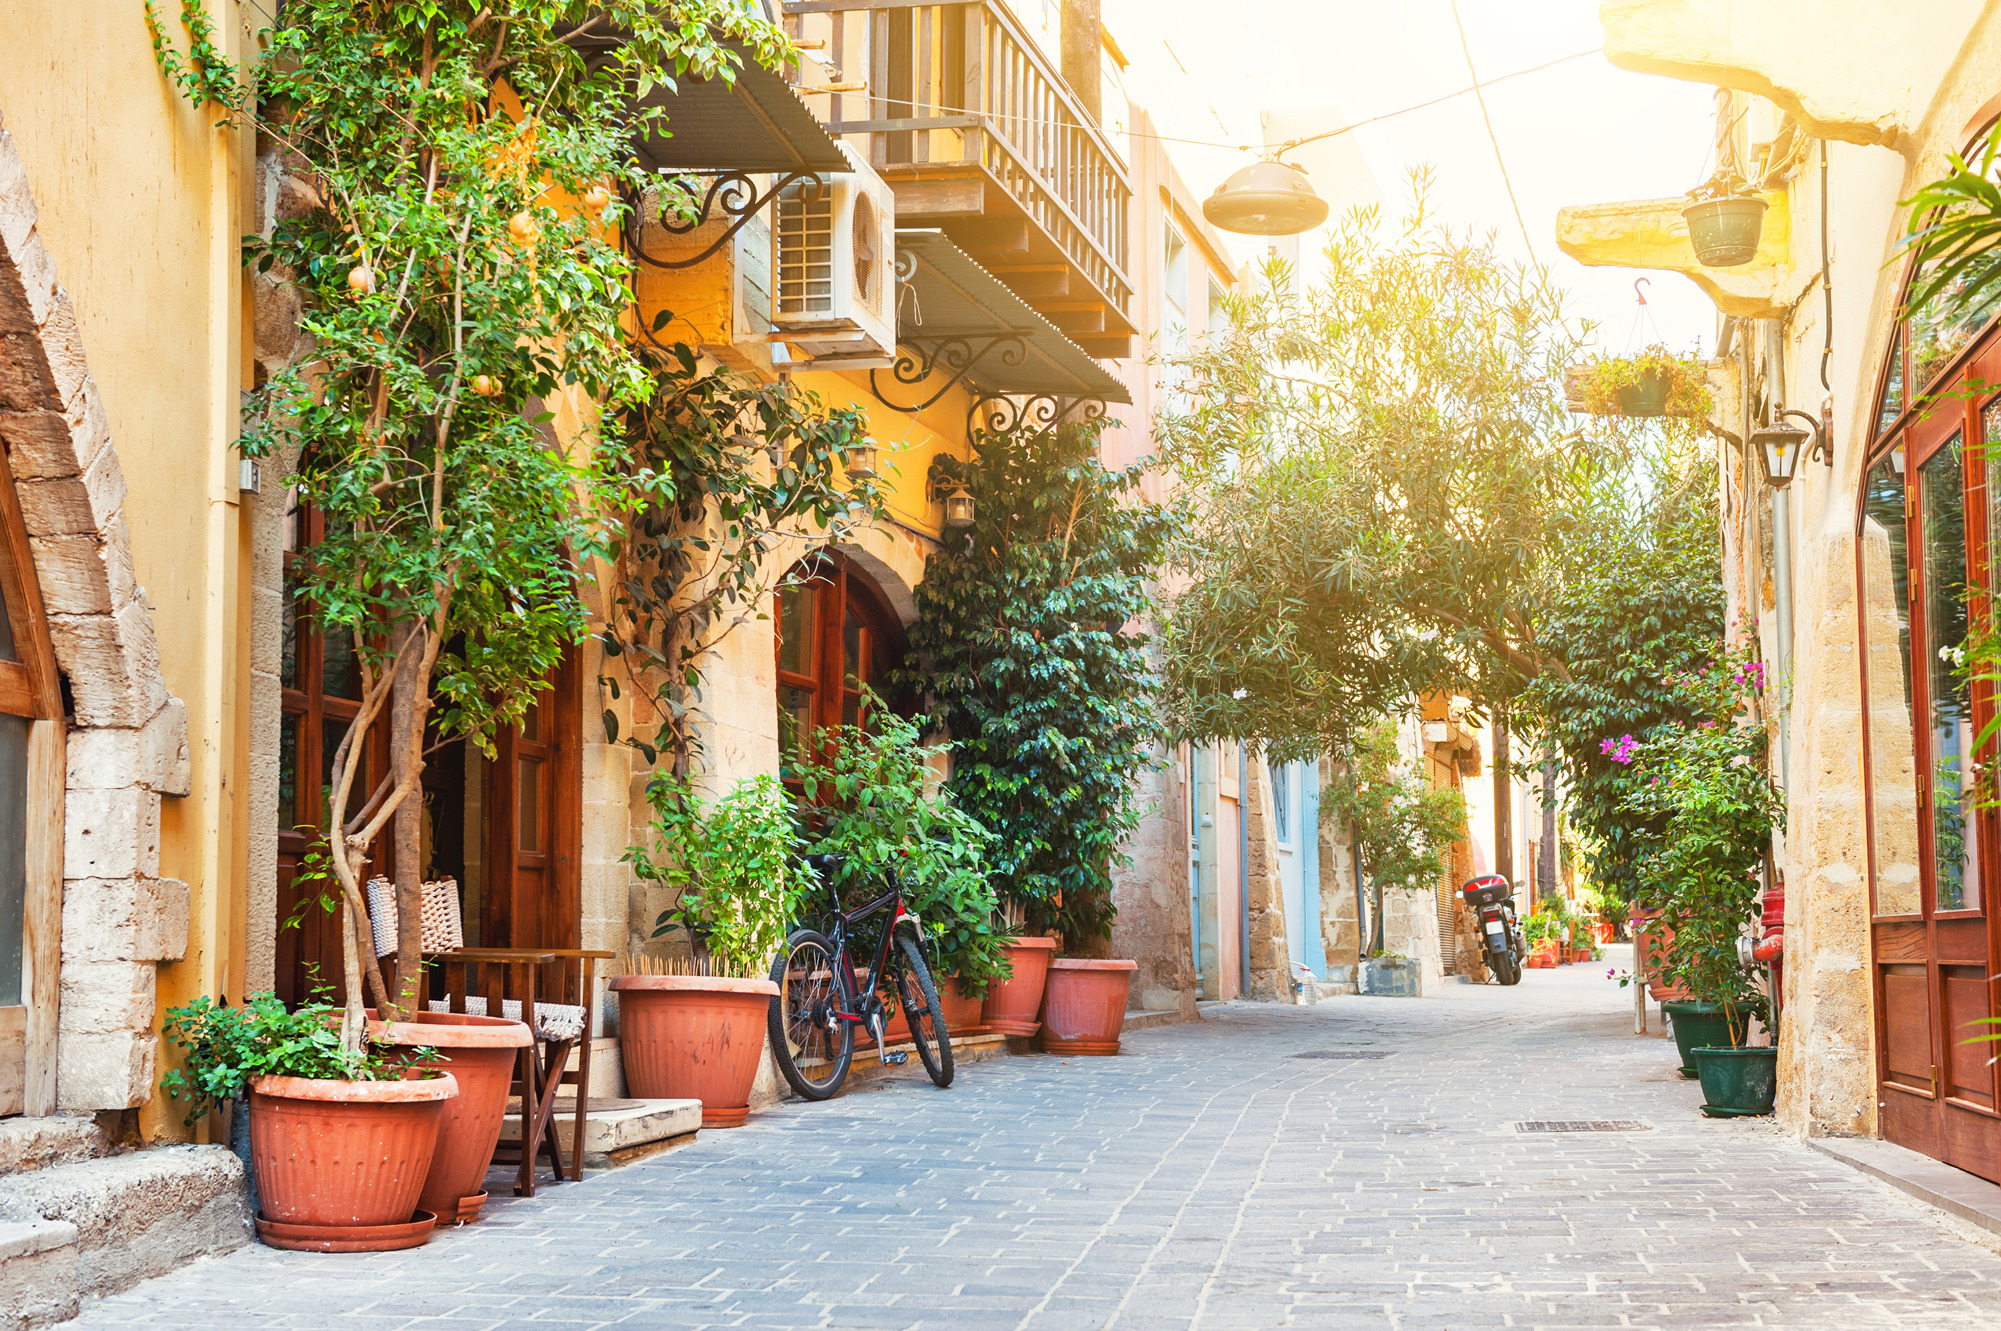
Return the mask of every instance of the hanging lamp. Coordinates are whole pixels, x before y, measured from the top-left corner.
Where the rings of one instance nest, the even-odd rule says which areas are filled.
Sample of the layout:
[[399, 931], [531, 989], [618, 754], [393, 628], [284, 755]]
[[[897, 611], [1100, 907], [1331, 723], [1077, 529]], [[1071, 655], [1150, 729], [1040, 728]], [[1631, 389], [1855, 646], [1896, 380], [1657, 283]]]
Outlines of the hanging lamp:
[[1264, 160], [1248, 165], [1229, 176], [1202, 205], [1204, 219], [1220, 229], [1241, 234], [1280, 236], [1299, 234], [1319, 226], [1329, 217], [1329, 204], [1315, 193], [1303, 169], [1280, 160]]

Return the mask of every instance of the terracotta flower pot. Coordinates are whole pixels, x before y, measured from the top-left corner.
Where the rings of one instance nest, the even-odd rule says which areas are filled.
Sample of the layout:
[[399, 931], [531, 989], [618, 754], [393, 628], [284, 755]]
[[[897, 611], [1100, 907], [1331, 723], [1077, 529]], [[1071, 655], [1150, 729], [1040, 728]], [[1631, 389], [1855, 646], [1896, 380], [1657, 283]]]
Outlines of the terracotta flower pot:
[[1538, 944], [1531, 949], [1527, 961], [1528, 966], [1535, 968], [1552, 968], [1556, 967], [1558, 944], [1551, 938]]
[[1050, 965], [1041, 1017], [1040, 1045], [1046, 1052], [1101, 1056], [1117, 1055], [1132, 975], [1138, 964], [1130, 960], [1055, 959]]
[[520, 1049], [532, 1043], [532, 1035], [524, 1022], [466, 1014], [418, 1012], [411, 1021], [387, 1024], [371, 1020], [371, 1037], [403, 1049], [434, 1047], [442, 1057], [427, 1066], [451, 1072], [460, 1093], [447, 1103], [441, 1115], [437, 1147], [417, 1206], [438, 1216], [441, 1224], [469, 1223], [477, 1219], [486, 1195], [483, 1182], [499, 1137]]
[[958, 976], [947, 976], [939, 995], [948, 1034], [953, 1038], [985, 1032], [982, 1000], [969, 997], [965, 993]]
[[630, 1094], [636, 1098], [699, 1099], [703, 1106], [702, 1127], [741, 1127], [748, 1115], [748, 1102], [764, 1047], [769, 1002], [779, 991], [770, 980], [688, 976], [626, 975], [611, 980], [610, 989], [620, 995], [621, 1056]]
[[454, 1076], [447, 1073], [430, 1079], [358, 1082], [267, 1076], [253, 1080], [249, 1099], [251, 1148], [265, 1220], [281, 1230], [264, 1236], [273, 1246], [359, 1251], [411, 1246], [428, 1234], [431, 1218], [417, 1216], [418, 1200], [431, 1165], [444, 1105], [458, 1093]]
[[1015, 937], [1009, 941], [1008, 956], [1013, 968], [1010, 977], [991, 986], [983, 1005], [983, 1023], [992, 1030], [1008, 1035], [1033, 1036], [1041, 1027], [1038, 1019], [1050, 962], [1057, 945], [1056, 940], [1042, 937]]

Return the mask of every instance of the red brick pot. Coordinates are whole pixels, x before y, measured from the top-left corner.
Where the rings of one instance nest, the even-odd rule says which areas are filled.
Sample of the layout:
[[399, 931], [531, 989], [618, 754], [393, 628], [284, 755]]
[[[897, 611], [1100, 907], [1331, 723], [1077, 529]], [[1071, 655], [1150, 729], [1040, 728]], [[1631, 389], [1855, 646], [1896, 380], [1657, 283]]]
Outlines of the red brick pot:
[[609, 988], [620, 995], [619, 1017], [621, 1056], [630, 1094], [636, 1098], [698, 1098], [703, 1104], [702, 1127], [740, 1127], [747, 1119], [748, 1102], [764, 1047], [770, 1000], [778, 994], [778, 986], [769, 980], [689, 976], [630, 975], [613, 978]]
[[458, 1093], [455, 1078], [446, 1074], [427, 1079], [359, 1082], [266, 1076], [253, 1080], [249, 1100], [251, 1149], [263, 1210], [259, 1231], [272, 1246], [364, 1251], [413, 1246], [427, 1238], [434, 1217], [419, 1213], [418, 1199], [431, 1166], [444, 1105]]
[[410, 1021], [388, 1024], [370, 1019], [371, 1037], [405, 1050], [426, 1047], [437, 1048], [441, 1058], [425, 1065], [452, 1073], [460, 1093], [446, 1103], [440, 1119], [438, 1142], [417, 1206], [435, 1214], [444, 1225], [477, 1221], [486, 1194], [483, 1184], [500, 1133], [520, 1049], [533, 1043], [528, 1026], [520, 1021], [466, 1014], [417, 1012]]
[[1025, 936], [1012, 938], [1008, 945], [1008, 956], [1013, 968], [1010, 977], [991, 986], [982, 1008], [984, 1023], [991, 1030], [1009, 1035], [1034, 1036], [1040, 1028], [1039, 1014], [1051, 960], [1057, 945], [1055, 939]]
[[1040, 1045], [1046, 1052], [1098, 1056], [1117, 1055], [1131, 980], [1137, 965], [1135, 961], [1063, 958], [1052, 961], [1047, 980], [1041, 1018]]

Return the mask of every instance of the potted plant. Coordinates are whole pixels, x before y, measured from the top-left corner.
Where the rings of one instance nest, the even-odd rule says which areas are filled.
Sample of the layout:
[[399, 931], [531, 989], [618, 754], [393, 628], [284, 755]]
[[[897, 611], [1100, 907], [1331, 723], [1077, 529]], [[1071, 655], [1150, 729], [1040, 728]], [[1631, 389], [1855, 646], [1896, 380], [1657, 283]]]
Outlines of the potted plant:
[[162, 1031], [183, 1053], [183, 1064], [162, 1080], [171, 1097], [190, 1101], [190, 1125], [225, 1098], [248, 1108], [251, 1163], [260, 1209], [256, 1230], [269, 1246], [319, 1251], [376, 1251], [412, 1247], [427, 1241], [437, 1216], [417, 1206], [435, 1151], [443, 1107], [458, 1091], [452, 1074], [422, 1065], [437, 1061], [434, 1050], [397, 1051], [366, 1040], [358, 1054], [342, 1041], [343, 1010], [324, 1003], [308, 1003], [291, 1012], [268, 992], [235, 1009], [203, 998], [169, 1011]]
[[1138, 964], [1131, 959], [1056, 958], [1051, 962], [1040, 1017], [1039, 1046], [1047, 1053], [1111, 1057], [1119, 1052], [1131, 981]]
[[1594, 358], [1572, 372], [1572, 391], [1581, 399], [1584, 410], [1596, 416], [1653, 417], [1668, 416], [1705, 417], [1713, 405], [1702, 366], [1691, 357], [1678, 357], [1657, 343], [1631, 355]]
[[1767, 202], [1752, 191], [1746, 181], [1735, 172], [1721, 171], [1688, 194], [1689, 204], [1681, 213], [1687, 221], [1691, 245], [1699, 262], [1708, 267], [1730, 267], [1748, 264], [1757, 254]]
[[418, 1200], [419, 1210], [433, 1212], [444, 1225], [476, 1222], [488, 1194], [483, 1185], [500, 1134], [521, 1049], [534, 1041], [525, 1022], [479, 1015], [416, 1011], [400, 1022], [370, 1021], [371, 1038], [411, 1065], [449, 1070], [458, 1086], [458, 1095], [445, 1102], [438, 1129], [438, 1144]]
[[[1638, 813], [1661, 816], [1662, 833], [1645, 863], [1658, 913], [1647, 926], [1673, 939], [1658, 955], [1658, 974], [1688, 996], [1662, 1005], [1672, 1020], [1684, 1077], [1699, 1077], [1702, 1050], [1742, 1050], [1751, 1016], [1769, 1020], [1770, 1006], [1756, 973], [1740, 959], [1738, 940], [1758, 917], [1764, 856], [1784, 813], [1783, 799], [1764, 769], [1765, 728], [1749, 722], [1749, 704], [1765, 683], [1763, 667], [1743, 649], [1719, 653], [1718, 662], [1700, 671], [1711, 699], [1707, 718], [1690, 725], [1660, 727], [1640, 749], [1651, 777], [1630, 799]], [[1776, 1050], [1725, 1059], [1740, 1072], [1776, 1057]], [[1756, 1090], [1763, 1075], [1724, 1076], [1718, 1081]], [[1714, 1107], [1736, 1113], [1744, 1107], [1724, 1104]]]
[[[887, 872], [894, 872], [923, 934], [927, 962], [938, 978], [948, 1033], [958, 1033], [981, 1023], [981, 1001], [1009, 977], [1009, 939], [996, 919], [997, 901], [986, 871], [994, 837], [944, 793], [933, 790], [933, 764], [945, 758], [948, 747], [923, 745], [915, 723], [892, 712], [874, 692], [864, 692], [868, 724], [818, 731], [817, 742], [828, 760], [801, 771], [802, 793], [815, 808], [806, 840], [807, 854], [837, 856], [839, 876], [832, 886], [851, 907], [876, 894]], [[878, 917], [861, 923], [855, 935], [857, 973], [865, 971], [886, 920]], [[885, 1042], [908, 1040], [908, 1028], [893, 991], [881, 995], [893, 1014], [885, 1030]], [[832, 905], [815, 894], [815, 909]]]
[[1465, 799], [1455, 790], [1434, 787], [1423, 765], [1405, 760], [1399, 749], [1396, 723], [1388, 719], [1358, 732], [1349, 751], [1322, 793], [1321, 818], [1349, 828], [1350, 840], [1370, 887], [1372, 928], [1357, 973], [1360, 993], [1390, 996], [1420, 996], [1421, 970], [1388, 950], [1385, 937], [1384, 891], [1431, 892], [1446, 869], [1452, 844], [1462, 836], [1466, 818]]
[[656, 844], [631, 848], [624, 857], [642, 880], [678, 890], [678, 900], [658, 916], [652, 938], [685, 930], [691, 949], [687, 959], [629, 958], [627, 971], [609, 984], [619, 996], [621, 1057], [629, 1089], [635, 1097], [699, 1099], [705, 1129], [743, 1125], [762, 1052], [769, 1005], [779, 988], [764, 975], [786, 936], [794, 910], [810, 885], [810, 875], [795, 857], [797, 845], [790, 802], [777, 780], [766, 772], [741, 780], [706, 812], [686, 779], [662, 771], [647, 784]]
[[1025, 911], [1019, 903], [1009, 902], [1004, 905], [1005, 946], [1010, 975], [990, 986], [981, 1015], [987, 1028], [1009, 1036], [1032, 1037], [1041, 1029], [1039, 1016], [1050, 964], [1060, 943], [1054, 938], [1026, 933]]

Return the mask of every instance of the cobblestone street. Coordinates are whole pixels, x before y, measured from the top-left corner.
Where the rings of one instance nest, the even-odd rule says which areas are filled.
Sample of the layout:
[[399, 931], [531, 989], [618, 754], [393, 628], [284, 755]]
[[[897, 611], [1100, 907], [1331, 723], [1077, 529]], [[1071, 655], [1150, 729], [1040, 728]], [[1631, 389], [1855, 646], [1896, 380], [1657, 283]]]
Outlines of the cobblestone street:
[[[1233, 1003], [1197, 1023], [1135, 1033], [1118, 1059], [1015, 1058], [967, 1066], [947, 1093], [916, 1076], [821, 1105], [788, 1104], [648, 1162], [489, 1206], [487, 1221], [403, 1254], [328, 1256], [250, 1249], [183, 1270], [87, 1310], [82, 1326], [347, 1328], [580, 1326], [949, 1328], [1576, 1327], [1975, 1327], [2001, 1325], [2001, 1260], [1917, 1204], [1784, 1137], [1768, 1123], [1706, 1121], [1664, 1040], [1631, 1035], [1631, 1003], [1598, 965], [1532, 972], [1514, 991], [1449, 984], [1435, 1000], [1336, 998], [1307, 1009]], [[1521, 1120], [1640, 1120], [1645, 1130], [1542, 1135], [1518, 1131]]]

